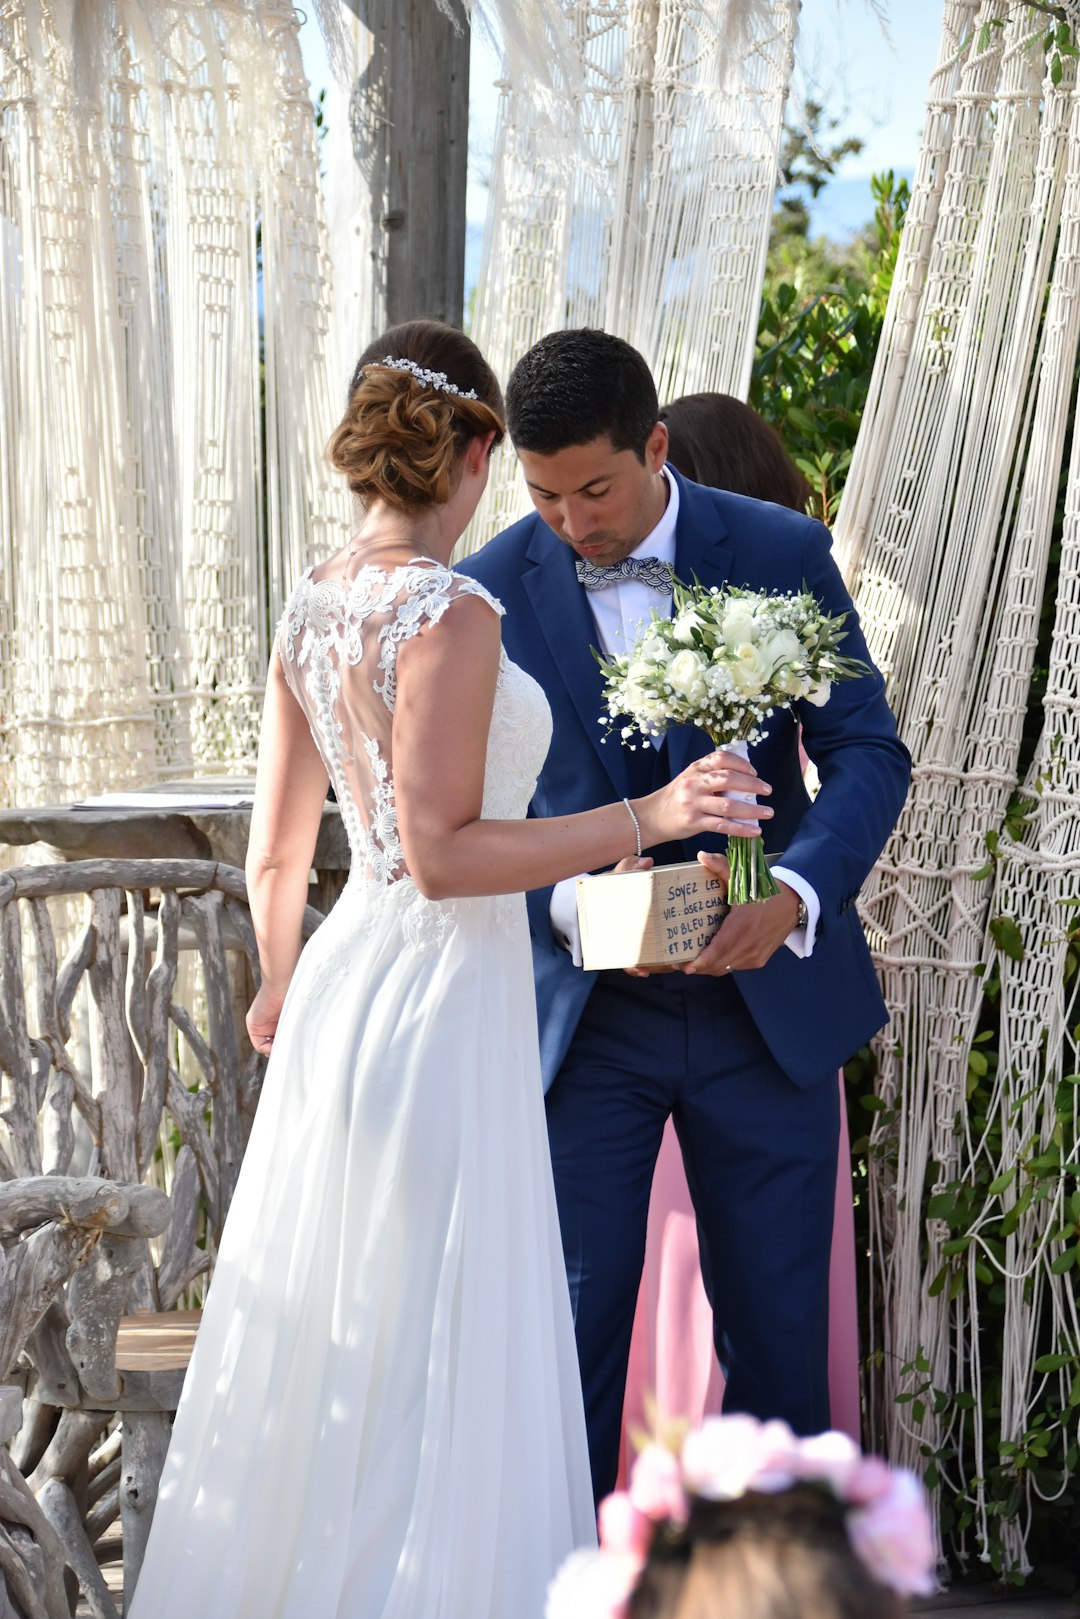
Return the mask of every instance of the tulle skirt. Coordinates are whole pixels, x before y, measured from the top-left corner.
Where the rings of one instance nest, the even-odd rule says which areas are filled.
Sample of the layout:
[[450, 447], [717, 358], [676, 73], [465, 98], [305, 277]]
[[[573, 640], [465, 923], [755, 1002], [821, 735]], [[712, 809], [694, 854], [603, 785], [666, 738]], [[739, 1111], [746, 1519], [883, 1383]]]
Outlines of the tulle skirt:
[[581, 1393], [548, 1156], [526, 918], [521, 898], [427, 904], [406, 881], [383, 893], [355, 878], [301, 959], [283, 1011], [169, 1451], [132, 1619], [540, 1619], [547, 1584], [565, 1554], [595, 1536]]

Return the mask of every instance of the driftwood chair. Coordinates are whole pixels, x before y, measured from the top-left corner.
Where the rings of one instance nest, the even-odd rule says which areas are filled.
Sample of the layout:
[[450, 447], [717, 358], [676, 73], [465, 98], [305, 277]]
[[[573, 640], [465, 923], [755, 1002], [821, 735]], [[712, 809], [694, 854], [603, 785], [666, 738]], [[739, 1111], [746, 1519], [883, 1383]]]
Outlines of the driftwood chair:
[[[242, 872], [212, 861], [98, 860], [0, 873], [0, 1446], [0, 1546], [0, 1619], [64, 1619], [79, 1589], [97, 1619], [117, 1619], [116, 1607], [98, 1567], [98, 1554], [118, 1517], [121, 1523], [125, 1590], [130, 1597], [144, 1552], [162, 1462], [199, 1315], [174, 1308], [211, 1267], [256, 1106], [264, 1067], [242, 1034], [242, 1013], [259, 973]], [[52, 903], [83, 900], [86, 912], [63, 959], [58, 961]], [[309, 907], [304, 936], [323, 919]]]

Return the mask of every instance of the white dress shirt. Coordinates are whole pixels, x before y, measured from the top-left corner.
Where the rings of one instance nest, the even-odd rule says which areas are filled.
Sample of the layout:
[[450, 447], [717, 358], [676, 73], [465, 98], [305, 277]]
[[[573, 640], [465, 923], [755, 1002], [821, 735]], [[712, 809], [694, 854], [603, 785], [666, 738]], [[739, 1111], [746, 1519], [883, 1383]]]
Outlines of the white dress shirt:
[[[609, 656], [625, 653], [634, 644], [653, 611], [670, 618], [673, 601], [671, 592], [661, 592], [637, 580], [623, 580], [587, 595], [601, 650]], [[678, 483], [663, 469], [669, 495], [664, 512], [655, 527], [630, 554], [633, 558], [654, 557], [674, 567], [679, 496]], [[576, 896], [576, 877], [554, 884], [549, 911], [554, 936], [569, 950], [576, 965], [582, 965]], [[794, 890], [807, 907], [807, 925], [791, 931], [784, 943], [800, 958], [812, 954], [821, 907], [816, 891], [803, 877], [777, 864], [771, 867], [773, 876]], [[664, 744], [662, 734], [649, 739], [658, 750]]]

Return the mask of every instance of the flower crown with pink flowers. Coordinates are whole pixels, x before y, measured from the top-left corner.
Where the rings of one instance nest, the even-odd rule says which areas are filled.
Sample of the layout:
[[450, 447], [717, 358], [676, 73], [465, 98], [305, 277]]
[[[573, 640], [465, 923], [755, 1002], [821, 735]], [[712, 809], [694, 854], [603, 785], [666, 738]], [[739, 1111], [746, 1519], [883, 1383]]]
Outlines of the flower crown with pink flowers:
[[679, 1454], [659, 1442], [646, 1445], [633, 1465], [629, 1490], [607, 1496], [599, 1508], [600, 1549], [574, 1552], [556, 1576], [548, 1592], [545, 1619], [626, 1619], [628, 1604], [646, 1562], [657, 1525], [687, 1523], [691, 1497], [714, 1501], [733, 1500], [749, 1493], [776, 1494], [803, 1483], [825, 1487], [845, 1509], [846, 1530], [854, 1553], [879, 1583], [905, 1596], [936, 1592], [936, 1547], [925, 1492], [914, 1474], [863, 1454], [848, 1436], [834, 1431], [799, 1440], [783, 1421], [760, 1422], [746, 1415], [710, 1418], [684, 1438]]

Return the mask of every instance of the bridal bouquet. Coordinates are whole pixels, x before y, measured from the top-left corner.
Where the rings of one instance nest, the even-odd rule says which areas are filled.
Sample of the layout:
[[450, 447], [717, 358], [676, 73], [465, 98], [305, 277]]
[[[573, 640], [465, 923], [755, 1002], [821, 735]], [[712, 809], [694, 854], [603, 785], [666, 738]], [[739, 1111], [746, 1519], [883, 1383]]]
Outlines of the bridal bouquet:
[[[846, 614], [829, 615], [809, 592], [773, 595], [732, 587], [685, 586], [673, 580], [673, 614], [669, 620], [654, 612], [629, 654], [599, 660], [606, 678], [605, 693], [609, 731], [616, 720], [626, 720], [620, 736], [632, 746], [635, 732], [646, 740], [672, 725], [695, 725], [705, 730], [717, 748], [728, 748], [747, 756], [748, 746], [762, 739], [764, 722], [775, 710], [803, 700], [822, 707], [829, 699], [833, 683], [867, 673], [866, 663], [839, 653]], [[734, 837], [729, 840], [730, 903], [764, 900], [780, 891], [766, 864], [761, 838]]]

